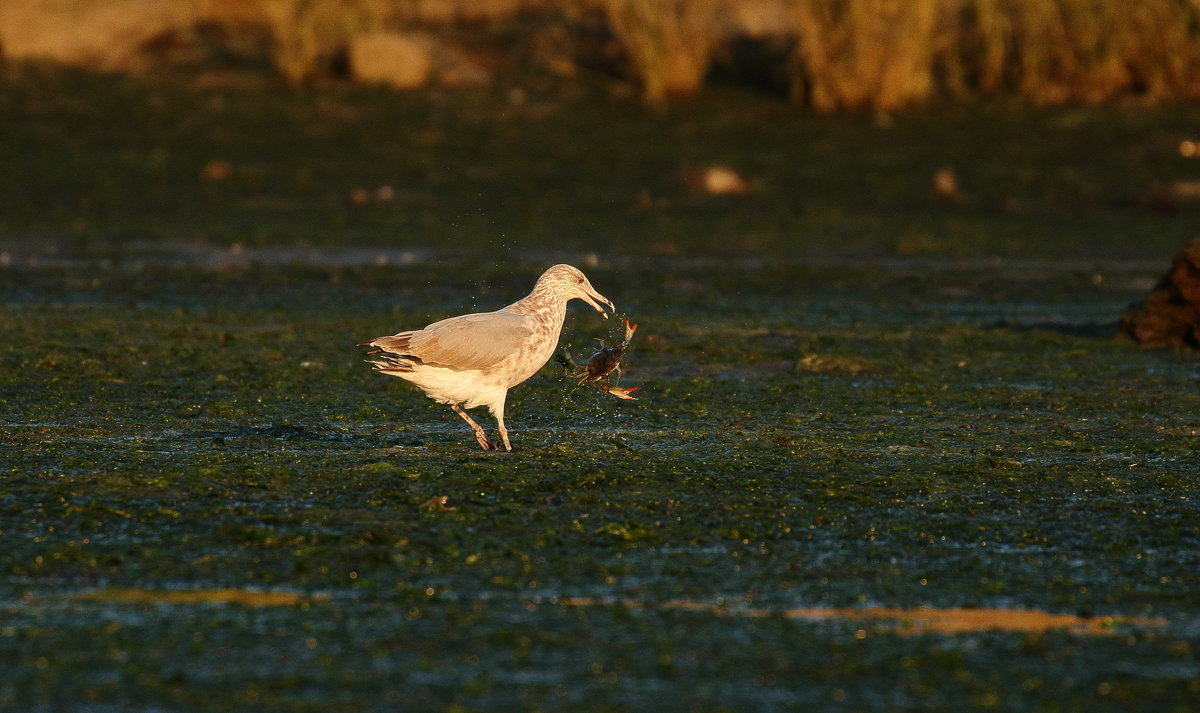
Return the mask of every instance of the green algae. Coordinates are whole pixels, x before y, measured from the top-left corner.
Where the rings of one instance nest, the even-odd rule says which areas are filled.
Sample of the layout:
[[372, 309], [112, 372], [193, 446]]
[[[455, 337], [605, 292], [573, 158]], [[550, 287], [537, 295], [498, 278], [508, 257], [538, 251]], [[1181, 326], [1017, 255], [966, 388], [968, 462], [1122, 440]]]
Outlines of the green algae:
[[[1195, 355], [1144, 351], [1115, 337], [1115, 318], [1159, 275], [1193, 209], [1163, 215], [1131, 199], [1152, 176], [1141, 151], [1163, 145], [1194, 118], [1188, 111], [1086, 113], [1064, 132], [1054, 112], [901, 118], [889, 128], [861, 119], [814, 119], [751, 96], [725, 114], [702, 105], [652, 116], [601, 95], [558, 97], [551, 85], [533, 87], [555, 105], [549, 118], [485, 118], [504, 98], [472, 92], [422, 99], [338, 88], [326, 96], [269, 85], [221, 106], [212, 92], [172, 81], [12, 75], [3, 102], [16, 121], [6, 144], [61, 138], [82, 117], [90, 120], [66, 145], [78, 162], [68, 171], [26, 147], [8, 154], [29, 178], [4, 177], [15, 201], [0, 221], [9, 264], [0, 268], [0, 483], [0, 706], [17, 709], [330, 710], [794, 710], [1188, 710], [1198, 695], [1200, 396]], [[625, 358], [624, 385], [641, 387], [636, 404], [581, 390], [554, 364], [510, 395], [507, 418], [517, 452], [485, 455], [455, 416], [402, 382], [372, 374], [353, 345], [365, 338], [519, 298], [548, 261], [572, 260], [641, 327]], [[1066, 631], [904, 635], [866, 622], [723, 617], [715, 611], [731, 602], [769, 612], [808, 607], [996, 607], [1116, 618], [1112, 636], [1083, 638]], [[745, 202], [688, 195], [670, 177], [686, 163], [731, 161], [762, 178]], [[981, 162], [961, 169], [972, 201], [942, 208], [926, 199], [927, 170], [978, 153]], [[402, 206], [348, 206], [345, 191], [405, 179], [415, 187]], [[103, 592], [279, 592], [278, 606], [180, 596], [105, 598]], [[589, 310], [571, 309], [563, 342], [579, 346], [611, 333]], [[206, 184], [200, 169], [214, 156], [233, 162], [236, 185]], [[366, 160], [401, 118], [417, 141]], [[973, 240], [916, 241], [922, 254], [902, 255], [896, 240], [909, 230]], [[1007, 179], [1024, 174], [1009, 197], [988, 193], [981, 178]], [[1081, 150], [1113, 137], [1139, 139], [1100, 156]], [[578, 135], [606, 118], [594, 151], [579, 149]], [[114, 120], [131, 103], [150, 138]], [[799, 145], [808, 162], [789, 161], [768, 145]], [[683, 611], [655, 605], [682, 599], [712, 606]], [[644, 604], [571, 607], [570, 598]], [[1162, 177], [1183, 176], [1187, 167], [1163, 160]], [[743, 135], [745, 125], [768, 133], [761, 146]], [[669, 200], [638, 207], [640, 189]], [[640, 160], [603, 146], [638, 145]], [[68, 89], [96, 99], [86, 107], [68, 100]], [[1119, 621], [1161, 616], [1163, 628]], [[22, 237], [52, 235], [52, 250]], [[203, 120], [175, 121], [200, 106]], [[271, 252], [300, 240], [303, 252]], [[592, 154], [617, 161], [601, 171]]]
[[[400, 683], [424, 708], [486, 710], [517, 706], [775, 708], [821, 701], [833, 710], [894, 707], [892, 686], [909, 686], [912, 705], [970, 705], [977, 697], [1007, 710], [1049, 707], [1064, 699], [1102, 708], [1149, 695], [1172, 711], [1193, 696], [1191, 666], [1170, 652], [1195, 645], [1198, 440], [1196, 366], [1191, 356], [1143, 352], [1113, 336], [999, 323], [1019, 303], [1001, 299], [968, 319], [944, 320], [945, 303], [859, 299], [859, 315], [840, 326], [801, 306], [762, 312], [752, 328], [717, 300], [635, 313], [653, 338], [629, 349], [626, 378], [647, 395], [633, 407], [591, 392], [569, 395], [571, 381], [555, 365], [512, 393], [509, 422], [519, 451], [507, 456], [483, 454], [455, 418], [405, 385], [370, 373], [351, 344], [386, 321], [405, 325], [408, 310], [357, 308], [351, 296], [365, 285], [407, 281], [416, 267], [366, 269], [350, 288], [317, 271], [294, 277], [262, 306], [156, 306], [129, 309], [121, 286], [87, 296], [86, 321], [51, 274], [36, 289], [57, 299], [4, 325], [13, 370], [5, 382], [5, 555], [7, 701], [63, 707], [72, 696], [114, 706], [151, 702], [185, 708], [315, 710], [339, 701], [379, 709]], [[1110, 645], [1045, 633], [1027, 653], [1019, 635], [972, 634], [970, 654], [947, 662], [938, 651], [960, 649], [962, 636], [900, 638], [867, 626], [869, 647], [853, 645], [862, 625], [728, 620], [698, 612], [562, 611], [552, 598], [574, 596], [709, 601], [743, 597], [761, 606], [1008, 606], [1070, 613], [1166, 617], [1164, 631], [1129, 629]], [[47, 594], [97, 588], [284, 589], [330, 599], [252, 616], [181, 603], [188, 629], [148, 603], [80, 599], [67, 606], [42, 599]], [[751, 304], [789, 287], [745, 270], [739, 295]], [[1038, 315], [1079, 313], [1078, 296], [1040, 294]], [[583, 311], [571, 311], [568, 337], [583, 341], [603, 327]], [[209, 281], [209, 271], [163, 274], [163, 286]], [[807, 284], [833, 284], [852, 267], [806, 272]], [[704, 283], [708, 274], [665, 263], [662, 274]], [[233, 676], [238, 684], [216, 693], [201, 685], [206, 676]], [[872, 271], [880, 295], [904, 294], [885, 272]], [[831, 652], [838, 664], [795, 653], [797, 647]], [[266, 644], [289, 652], [251, 666]], [[631, 284], [623, 302], [655, 303]], [[813, 353], [838, 368], [804, 368]], [[270, 284], [251, 271], [237, 278], [246, 285]], [[693, 693], [672, 703], [663, 692], [676, 687]], [[239, 666], [211, 659], [219, 645]], [[292, 291], [310, 299], [277, 306]], [[124, 620], [117, 642], [104, 629]], [[130, 658], [114, 664], [114, 646]]]

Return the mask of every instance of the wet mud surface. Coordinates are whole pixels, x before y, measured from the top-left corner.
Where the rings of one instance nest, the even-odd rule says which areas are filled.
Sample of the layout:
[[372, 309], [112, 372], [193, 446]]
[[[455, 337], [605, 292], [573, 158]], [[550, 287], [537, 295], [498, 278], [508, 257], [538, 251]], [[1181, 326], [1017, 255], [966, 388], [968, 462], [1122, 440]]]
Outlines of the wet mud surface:
[[[0, 699], [19, 708], [57, 710], [77, 705], [219, 710], [321, 710], [332, 703], [382, 711], [402, 700], [429, 709], [502, 710], [531, 707], [785, 710], [799, 704], [846, 710], [977, 704], [1001, 710], [1047, 709], [1065, 700], [1103, 710], [1153, 698], [1170, 711], [1195, 698], [1197, 619], [1200, 368], [1189, 354], [1142, 350], [1108, 330], [1062, 327], [1102, 323], [1120, 310], [1150, 270], [1112, 264], [1100, 285], [1069, 263], [1038, 277], [1038, 295], [1013, 287], [1005, 266], [967, 272], [925, 265], [916, 283], [901, 269], [818, 268], [721, 270], [660, 262], [638, 277], [602, 263], [588, 271], [642, 327], [625, 356], [625, 384], [641, 386], [637, 403], [582, 389], [555, 363], [510, 395], [514, 454], [483, 454], [456, 416], [402, 384], [371, 373], [353, 346], [364, 335], [462, 309], [464, 297], [391, 288], [438, 281], [451, 266], [365, 266], [350, 279], [333, 267], [104, 271], [80, 286], [72, 269], [8, 273], [3, 440], [6, 465], [0, 525], [6, 544], [0, 650], [7, 667]], [[583, 310], [571, 310], [564, 342], [583, 346], [612, 327]], [[514, 287], [540, 265], [512, 265]], [[687, 307], [662, 294], [688, 283]]]

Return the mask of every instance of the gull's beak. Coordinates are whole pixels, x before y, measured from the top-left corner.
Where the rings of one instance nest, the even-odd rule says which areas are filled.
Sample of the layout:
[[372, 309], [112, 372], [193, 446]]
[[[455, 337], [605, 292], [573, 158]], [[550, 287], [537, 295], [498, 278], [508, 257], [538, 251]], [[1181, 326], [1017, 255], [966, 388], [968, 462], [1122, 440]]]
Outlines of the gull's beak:
[[605, 312], [600, 303], [607, 305], [610, 310], [615, 314], [615, 305], [608, 299], [590, 287], [579, 297], [593, 307], [605, 319], [609, 315]]

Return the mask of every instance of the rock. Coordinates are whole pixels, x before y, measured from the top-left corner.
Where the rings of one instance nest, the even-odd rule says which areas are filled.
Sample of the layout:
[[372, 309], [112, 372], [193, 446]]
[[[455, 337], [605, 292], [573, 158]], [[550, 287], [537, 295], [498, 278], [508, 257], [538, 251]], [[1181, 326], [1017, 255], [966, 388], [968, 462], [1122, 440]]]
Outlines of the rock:
[[751, 188], [750, 181], [734, 169], [724, 165], [713, 165], [685, 171], [684, 184], [692, 192], [716, 196], [743, 195], [750, 192]]
[[956, 174], [953, 168], [945, 167], [934, 173], [932, 181], [932, 192], [935, 198], [947, 202], [956, 202], [962, 198]]
[[80, 2], [76, 0], [3, 0], [0, 10], [0, 51], [7, 59], [20, 60], [41, 59], [103, 71], [127, 71], [141, 68], [147, 61], [142, 50], [166, 37], [191, 28], [202, 18], [201, 0], [105, 0], [101, 2]]
[[416, 89], [432, 83], [447, 87], [475, 86], [486, 84], [492, 79], [490, 73], [458, 48], [440, 42], [433, 36], [423, 33], [376, 32], [352, 37], [349, 49], [350, 70], [353, 78], [358, 82], [386, 84], [396, 89], [405, 90]]
[[1144, 300], [1131, 306], [1122, 317], [1120, 331], [1144, 346], [1200, 349], [1200, 236], [1191, 240], [1174, 258], [1170, 269]]
[[730, 36], [742, 36], [752, 38], [774, 37], [785, 34], [793, 26], [795, 21], [791, 14], [792, 10], [788, 3], [777, 0], [740, 0], [721, 11], [719, 17], [723, 22], [725, 32]]
[[432, 77], [434, 44], [432, 39], [422, 34], [413, 33], [403, 34], [386, 32], [357, 35], [351, 39], [349, 49], [350, 70], [354, 80], [365, 83], [386, 84], [396, 89], [405, 90], [417, 89], [426, 85]]
[[204, 179], [211, 181], [222, 181], [229, 180], [233, 175], [234, 170], [232, 164], [228, 161], [220, 159], [213, 159], [206, 163], [202, 169], [201, 174]]
[[1178, 210], [1186, 204], [1193, 204], [1200, 200], [1200, 181], [1190, 180], [1179, 180], [1155, 186], [1149, 193], [1147, 203], [1149, 207], [1166, 211], [1173, 211]]

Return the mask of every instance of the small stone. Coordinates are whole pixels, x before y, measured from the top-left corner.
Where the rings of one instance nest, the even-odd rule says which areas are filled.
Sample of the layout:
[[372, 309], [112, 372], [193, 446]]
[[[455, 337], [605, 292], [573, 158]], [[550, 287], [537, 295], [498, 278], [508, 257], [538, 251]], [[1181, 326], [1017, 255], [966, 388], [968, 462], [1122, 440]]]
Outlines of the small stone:
[[716, 196], [743, 195], [749, 192], [751, 188], [750, 181], [737, 171], [727, 166], [719, 165], [712, 165], [689, 172], [685, 179], [685, 184], [693, 192]]
[[212, 181], [222, 181], [227, 180], [233, 176], [233, 166], [229, 161], [215, 159], [207, 162], [202, 170], [202, 176], [206, 179]]

